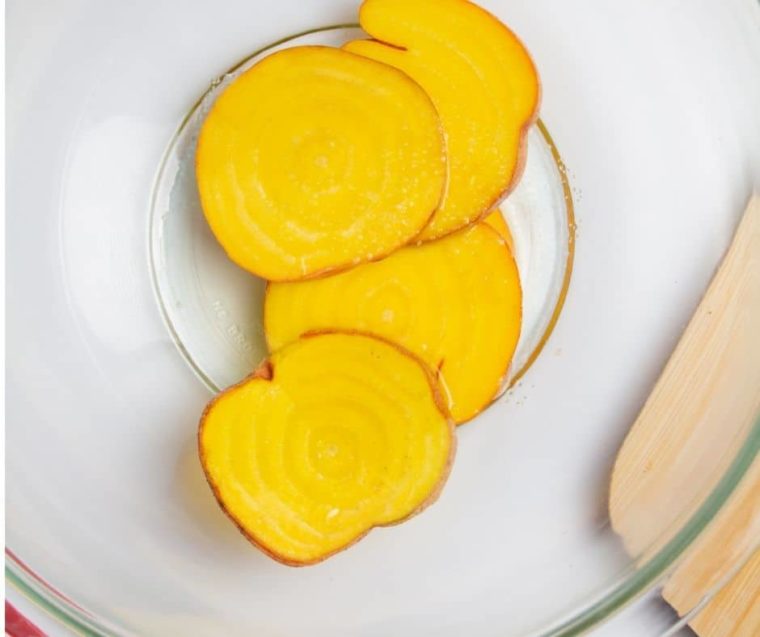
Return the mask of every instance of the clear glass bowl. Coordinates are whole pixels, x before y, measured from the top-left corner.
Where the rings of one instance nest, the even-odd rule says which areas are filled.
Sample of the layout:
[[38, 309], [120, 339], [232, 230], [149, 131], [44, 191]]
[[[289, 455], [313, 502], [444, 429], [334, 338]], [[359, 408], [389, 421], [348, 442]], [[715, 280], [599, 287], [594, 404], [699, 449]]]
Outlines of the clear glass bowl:
[[[363, 36], [361, 29], [335, 25], [284, 38], [251, 54], [217, 79], [183, 119], [159, 167], [150, 205], [150, 257], [151, 273], [162, 314], [180, 352], [207, 387], [215, 393], [240, 381], [268, 356], [262, 323], [265, 280], [252, 276], [232, 263], [216, 240], [203, 216], [195, 178], [195, 153], [198, 133], [208, 111], [217, 97], [237, 76], [266, 56], [283, 48], [308, 45], [336, 46]], [[544, 123], [539, 120], [528, 134], [526, 167], [519, 184], [499, 208], [509, 225], [514, 253], [521, 274], [523, 313], [520, 339], [504, 383], [504, 390], [522, 378], [543, 349], [563, 308], [573, 270], [575, 226], [573, 196], [562, 158]]]
[[[606, 497], [613, 458], [726, 248], [749, 193], [760, 188], [760, 10], [754, 0], [717, 3], [495, 1], [481, 3], [512, 26], [532, 51], [543, 79], [542, 129], [533, 131], [529, 155], [537, 177], [506, 202], [516, 234], [522, 274], [538, 261], [546, 286], [532, 285], [537, 307], [512, 376], [522, 378], [475, 421], [459, 430], [459, 452], [449, 484], [438, 504], [405, 525], [375, 531], [349, 551], [313, 568], [295, 570], [276, 564], [250, 547], [218, 510], [200, 471], [195, 449], [196, 420], [213, 387], [231, 383], [258, 358], [256, 306], [238, 301], [260, 285], [229, 267], [192, 214], [192, 179], [177, 180], [192, 145], [193, 107], [242, 58], [300, 32], [307, 41], [336, 42], [347, 37], [346, 28], [312, 31], [320, 25], [355, 22], [355, 1], [281, 0], [273, 6], [233, 0], [222, 2], [45, 3], [9, 2], [7, 258], [7, 577], [42, 606], [82, 632], [123, 635], [500, 635], [626, 634], [625, 621], [659, 635], [679, 621], [658, 598], [658, 587], [726, 502], [759, 450], [759, 427], [744, 435], [731, 462], [703, 466], [698, 501], [674, 501], [685, 521], [658, 539], [659, 550], [629, 557], [608, 524]], [[640, 603], [622, 616], [619, 610], [639, 597]]]

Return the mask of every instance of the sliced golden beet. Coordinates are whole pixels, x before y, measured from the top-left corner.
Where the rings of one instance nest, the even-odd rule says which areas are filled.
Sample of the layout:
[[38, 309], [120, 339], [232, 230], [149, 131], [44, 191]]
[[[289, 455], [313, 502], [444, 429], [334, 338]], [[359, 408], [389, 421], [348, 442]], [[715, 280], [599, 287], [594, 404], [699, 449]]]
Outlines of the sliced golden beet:
[[506, 244], [490, 226], [481, 223], [440, 240], [400, 250], [382, 261], [362, 265], [342, 273], [312, 281], [270, 284], [265, 295], [264, 321], [267, 340], [271, 348], [276, 349], [314, 329], [357, 329], [385, 337], [404, 346], [441, 373], [452, 415], [456, 423], [467, 421], [489, 404], [499, 390], [518, 340], [521, 322], [521, 290], [516, 264]]
[[440, 115], [446, 133], [449, 164], [449, 183], [441, 206], [420, 236], [422, 240], [440, 237], [481, 218], [511, 190], [522, 172], [527, 130], [537, 115], [540, 92], [538, 75], [527, 51], [515, 35], [492, 15], [466, 0], [364, 0], [360, 12], [360, 25], [375, 39], [348, 42], [344, 49], [394, 66], [406, 72], [422, 86], [431, 97]]
[[196, 155], [196, 174], [203, 211], [214, 234], [232, 260], [245, 269], [273, 281], [306, 278], [384, 256], [414, 238], [426, 224], [441, 199], [446, 179], [446, 160], [441, 122], [428, 96], [413, 80], [395, 68], [334, 48], [309, 46], [287, 49], [268, 56], [236, 79], [216, 100], [201, 129]]
[[425, 364], [399, 347], [366, 334], [326, 333], [305, 336], [277, 352], [249, 378], [221, 394], [209, 405], [200, 423], [199, 452], [208, 480], [222, 508], [252, 542], [275, 559], [294, 566], [318, 562], [356, 542], [373, 527], [397, 523], [419, 511], [436, 498], [448, 474], [454, 451], [453, 423], [445, 410], [435, 378]]
[[514, 245], [512, 235], [504, 216], [500, 209], [496, 209], [485, 217], [483, 221], [493, 228], [504, 240], [510, 249], [510, 250], [514, 255]]

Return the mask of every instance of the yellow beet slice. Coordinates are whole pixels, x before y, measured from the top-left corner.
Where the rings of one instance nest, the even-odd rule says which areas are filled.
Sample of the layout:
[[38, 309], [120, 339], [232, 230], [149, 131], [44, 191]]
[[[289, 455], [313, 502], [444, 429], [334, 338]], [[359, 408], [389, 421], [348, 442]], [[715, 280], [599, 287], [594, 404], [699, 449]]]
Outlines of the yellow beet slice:
[[211, 229], [231, 259], [245, 269], [270, 280], [292, 280], [314, 276], [384, 256], [417, 236], [439, 204], [446, 180], [445, 148], [440, 120], [428, 96], [413, 80], [395, 68], [335, 48], [307, 46], [283, 50], [266, 57], [236, 79], [216, 100], [201, 129], [196, 153], [196, 174], [203, 211]]
[[449, 164], [449, 183], [440, 207], [420, 236], [422, 240], [437, 238], [482, 218], [514, 187], [523, 170], [527, 130], [537, 116], [540, 92], [538, 75], [527, 51], [515, 35], [492, 15], [466, 0], [364, 0], [360, 12], [360, 24], [374, 39], [348, 42], [343, 49], [398, 67], [418, 82], [431, 97], [439, 113], [446, 133]]
[[435, 500], [448, 474], [455, 450], [454, 427], [444, 407], [435, 378], [423, 363], [398, 346], [364, 334], [324, 333], [305, 336], [275, 353], [252, 376], [218, 396], [206, 409], [199, 428], [199, 451], [205, 474], [222, 508], [248, 538], [265, 553], [286, 564], [303, 565], [318, 562], [356, 542], [373, 527], [397, 523], [418, 512]]
[[269, 284], [265, 295], [264, 324], [269, 347], [277, 349], [314, 329], [355, 329], [376, 334], [403, 345], [441, 374], [451, 413], [457, 424], [469, 420], [490, 403], [499, 390], [519, 337], [521, 321], [521, 288], [515, 261], [502, 238], [488, 225], [481, 223], [437, 241], [402, 249], [383, 260], [318, 280], [290, 283]]
[[513, 254], [514, 254], [514, 245], [512, 236], [507, 223], [500, 208], [488, 214], [483, 221], [493, 228], [504, 240]]

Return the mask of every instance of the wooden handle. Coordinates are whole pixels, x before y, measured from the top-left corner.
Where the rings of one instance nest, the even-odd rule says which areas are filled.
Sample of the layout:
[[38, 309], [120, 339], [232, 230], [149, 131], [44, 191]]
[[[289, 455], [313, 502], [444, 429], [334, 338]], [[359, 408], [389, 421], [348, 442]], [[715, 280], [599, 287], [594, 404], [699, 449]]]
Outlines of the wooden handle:
[[[644, 561], [661, 548], [697, 509], [730, 465], [760, 414], [760, 197], [752, 197], [731, 245], [707, 291], [620, 450], [612, 473], [609, 508], [613, 529], [620, 534], [629, 553]], [[760, 459], [756, 461], [733, 497], [698, 541], [664, 587], [663, 595], [680, 614], [694, 608], [706, 593], [730, 574], [730, 569], [760, 541]], [[760, 635], [758, 557], [747, 564], [731, 585], [705, 608], [691, 625], [704, 637]], [[742, 632], [750, 621], [750, 633]]]

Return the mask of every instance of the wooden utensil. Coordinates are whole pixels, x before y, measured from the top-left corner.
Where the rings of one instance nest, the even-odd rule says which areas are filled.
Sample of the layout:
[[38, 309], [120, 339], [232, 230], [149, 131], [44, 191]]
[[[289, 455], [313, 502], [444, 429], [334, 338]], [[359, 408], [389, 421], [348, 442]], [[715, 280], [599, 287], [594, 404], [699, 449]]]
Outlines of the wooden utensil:
[[[610, 489], [609, 510], [613, 529], [620, 535], [629, 553], [644, 561], [663, 546], [704, 501], [746, 441], [760, 413], [760, 196], [754, 196], [749, 202], [730, 247], [708, 289], [621, 448], [613, 470]], [[692, 547], [664, 586], [663, 597], [682, 615], [696, 607], [702, 599], [730, 576], [732, 580], [688, 623], [702, 637], [756, 637], [760, 632], [760, 460], [756, 458], [734, 495]], [[755, 549], [755, 553], [737, 574], [730, 571]]]

